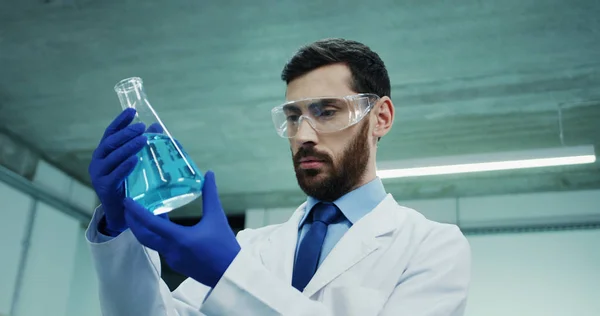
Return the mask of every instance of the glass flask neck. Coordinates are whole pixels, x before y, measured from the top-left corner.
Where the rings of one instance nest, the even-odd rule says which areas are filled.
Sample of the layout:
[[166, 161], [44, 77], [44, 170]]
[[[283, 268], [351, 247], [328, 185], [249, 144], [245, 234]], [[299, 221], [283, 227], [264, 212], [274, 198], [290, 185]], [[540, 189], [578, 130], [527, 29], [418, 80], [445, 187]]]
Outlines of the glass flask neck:
[[114, 89], [117, 94], [123, 110], [129, 108], [136, 108], [141, 103], [147, 103], [143, 102], [147, 99], [143, 86], [143, 82], [141, 78], [137, 77], [133, 77], [131, 78], [123, 79], [115, 85]]
[[160, 125], [162, 130], [166, 132], [166, 130], [160, 119], [150, 103], [145, 92], [142, 79], [138, 77], [132, 77], [120, 81], [116, 84], [114, 89], [118, 96], [122, 109], [132, 108], [136, 110], [136, 115], [135, 122], [142, 122], [148, 127], [154, 124]]

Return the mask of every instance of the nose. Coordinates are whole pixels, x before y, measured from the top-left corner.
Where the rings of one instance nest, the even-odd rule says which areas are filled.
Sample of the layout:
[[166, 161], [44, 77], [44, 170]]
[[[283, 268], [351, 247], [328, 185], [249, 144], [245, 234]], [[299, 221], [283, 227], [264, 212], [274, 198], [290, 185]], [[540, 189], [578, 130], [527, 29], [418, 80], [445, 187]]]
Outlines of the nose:
[[300, 146], [301, 146], [307, 143], [311, 143], [316, 144], [317, 142], [317, 133], [314, 129], [306, 119], [302, 119], [299, 124], [297, 132], [293, 140]]

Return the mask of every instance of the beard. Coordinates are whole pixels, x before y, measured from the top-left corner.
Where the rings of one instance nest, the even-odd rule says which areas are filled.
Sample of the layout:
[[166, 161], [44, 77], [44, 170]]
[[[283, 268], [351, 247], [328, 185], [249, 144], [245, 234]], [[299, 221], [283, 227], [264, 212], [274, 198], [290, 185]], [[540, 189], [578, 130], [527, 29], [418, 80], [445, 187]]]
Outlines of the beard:
[[[330, 156], [324, 153], [317, 152], [313, 146], [307, 147], [301, 147], [293, 157], [294, 167], [298, 184], [305, 194], [321, 201], [326, 202], [333, 202], [352, 190], [361, 180], [366, 170], [369, 158], [368, 131], [369, 129], [368, 120], [364, 120], [359, 133], [344, 150], [338, 161], [334, 161]], [[322, 168], [316, 169], [300, 169], [300, 159], [305, 157], [313, 157], [323, 162]]]

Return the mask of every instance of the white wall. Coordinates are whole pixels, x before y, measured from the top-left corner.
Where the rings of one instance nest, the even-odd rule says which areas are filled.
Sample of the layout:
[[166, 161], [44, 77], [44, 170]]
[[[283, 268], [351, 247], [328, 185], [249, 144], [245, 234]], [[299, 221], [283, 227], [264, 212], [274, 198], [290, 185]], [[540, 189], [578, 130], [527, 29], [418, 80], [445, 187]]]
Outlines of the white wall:
[[25, 267], [25, 271], [15, 316], [54, 315], [66, 315], [70, 286], [71, 276], [74, 270], [75, 256], [79, 223], [73, 218], [43, 203], [39, 203], [34, 221], [29, 251]]
[[[600, 254], [598, 246], [600, 239], [600, 230], [572, 230], [568, 231], [557, 231], [468, 236], [473, 255], [473, 282], [466, 316], [524, 315], [539, 316], [577, 315], [584, 316], [600, 315]], [[458, 199], [460, 225], [467, 228], [494, 225], [500, 226], [523, 223], [531, 223], [584, 222], [594, 216], [600, 215], [600, 191], [580, 191], [573, 192], [526, 194]]]
[[468, 236], [473, 254], [473, 278], [466, 316], [504, 316], [508, 315], [549, 316], [559, 315], [600, 316], [600, 253], [598, 244], [600, 240], [600, 230], [582, 230], [535, 233], [488, 235]]
[[[468, 235], [473, 257], [472, 286], [466, 316], [526, 315], [531, 316], [562, 316], [566, 315], [591, 316], [600, 316], [600, 230], [574, 230], [568, 231]], [[522, 224], [584, 223], [592, 218], [600, 219], [600, 189], [591, 191], [561, 192], [430, 200], [398, 201], [402, 205], [413, 208], [435, 221], [457, 224], [466, 229], [484, 227], [509, 227]], [[294, 211], [295, 207], [272, 209], [251, 209], [246, 211], [246, 227], [253, 228], [284, 222]]]
[[2, 182], [0, 182], [0, 200], [4, 208], [0, 212], [2, 215], [0, 222], [0, 248], [2, 252], [2, 258], [0, 261], [0, 315], [8, 315], [11, 308], [11, 304], [17, 279], [21, 256], [23, 249], [23, 244], [31, 206], [33, 202], [30, 197], [10, 187]]
[[[3, 206], [0, 224], [0, 244], [2, 251], [2, 260], [0, 260], [0, 315], [9, 315], [13, 298], [17, 297], [12, 316], [64, 315], [68, 316], [91, 315], [100, 315], [98, 300], [96, 277], [91, 262], [91, 257], [84, 238], [84, 229], [78, 221], [49, 205], [39, 202], [35, 203], [33, 198], [0, 182], [0, 197]], [[96, 202], [94, 192], [89, 188], [84, 186], [43, 161], [38, 168], [33, 182], [42, 186], [55, 195], [87, 210], [91, 213]], [[22, 271], [19, 287], [17, 284], [19, 267]], [[26, 250], [26, 262], [21, 261], [23, 250]], [[29, 240], [28, 248], [22, 241]], [[32, 229], [27, 230], [29, 222]]]

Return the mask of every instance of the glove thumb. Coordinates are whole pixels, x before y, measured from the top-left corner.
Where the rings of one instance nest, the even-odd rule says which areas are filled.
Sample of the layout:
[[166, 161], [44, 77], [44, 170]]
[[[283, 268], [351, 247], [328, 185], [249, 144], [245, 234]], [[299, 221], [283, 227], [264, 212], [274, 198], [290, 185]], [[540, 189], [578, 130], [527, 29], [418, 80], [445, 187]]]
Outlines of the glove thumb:
[[203, 213], [202, 218], [211, 221], [222, 219], [226, 219], [218, 194], [214, 173], [212, 171], [208, 171], [205, 175], [204, 182], [202, 190], [202, 207]]

